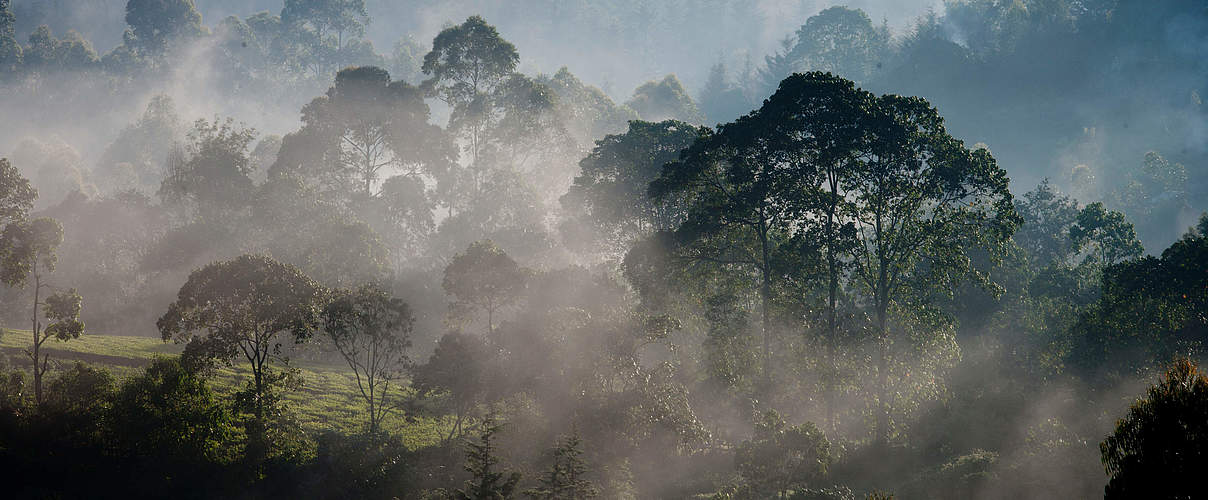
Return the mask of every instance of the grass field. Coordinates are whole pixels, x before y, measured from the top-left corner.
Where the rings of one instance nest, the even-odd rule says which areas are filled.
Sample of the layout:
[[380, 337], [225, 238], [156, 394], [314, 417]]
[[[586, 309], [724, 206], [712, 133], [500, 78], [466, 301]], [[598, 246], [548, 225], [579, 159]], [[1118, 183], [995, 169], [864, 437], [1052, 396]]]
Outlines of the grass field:
[[[311, 361], [294, 361], [290, 364], [299, 369], [303, 380], [302, 388], [286, 395], [303, 426], [310, 432], [332, 429], [348, 433], [360, 430], [364, 425], [362, 414], [363, 403], [359, 395], [354, 374], [346, 365]], [[87, 334], [69, 342], [47, 341], [42, 349], [49, 353], [52, 363], [62, 367], [74, 361], [80, 361], [107, 368], [119, 379], [136, 374], [157, 356], [172, 356], [181, 353], [183, 346], [148, 337]], [[437, 443], [449, 424], [446, 420], [422, 417], [410, 422], [396, 416], [386, 423], [388, 430], [400, 436], [408, 447], [415, 449]], [[30, 365], [26, 352], [32, 342], [30, 331], [2, 329], [0, 333], [0, 354], [7, 357], [11, 366], [27, 369]], [[212, 377], [213, 387], [221, 393], [231, 394], [251, 376], [247, 364], [237, 364], [231, 367], [220, 367]]]

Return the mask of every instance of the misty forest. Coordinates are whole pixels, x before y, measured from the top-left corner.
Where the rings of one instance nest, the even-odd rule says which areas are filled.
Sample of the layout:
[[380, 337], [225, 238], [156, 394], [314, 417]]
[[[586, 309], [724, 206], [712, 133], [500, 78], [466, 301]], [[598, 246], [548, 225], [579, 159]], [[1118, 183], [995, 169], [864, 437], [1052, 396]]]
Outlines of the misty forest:
[[1208, 498], [1208, 75], [1208, 3], [1199, 0], [587, 0], [0, 0], [0, 498], [463, 499], [790, 499], [794, 500]]

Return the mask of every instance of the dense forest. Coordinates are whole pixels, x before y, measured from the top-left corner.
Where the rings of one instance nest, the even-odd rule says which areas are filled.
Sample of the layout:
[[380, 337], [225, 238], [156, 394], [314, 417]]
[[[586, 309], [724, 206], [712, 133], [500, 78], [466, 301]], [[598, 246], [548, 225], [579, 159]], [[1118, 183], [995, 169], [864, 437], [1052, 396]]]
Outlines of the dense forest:
[[1208, 183], [1208, 5], [1198, 0], [854, 0], [847, 4], [783, 0], [0, 0], [0, 468], [5, 498], [759, 499], [1194, 498], [1207, 489], [1208, 373]]

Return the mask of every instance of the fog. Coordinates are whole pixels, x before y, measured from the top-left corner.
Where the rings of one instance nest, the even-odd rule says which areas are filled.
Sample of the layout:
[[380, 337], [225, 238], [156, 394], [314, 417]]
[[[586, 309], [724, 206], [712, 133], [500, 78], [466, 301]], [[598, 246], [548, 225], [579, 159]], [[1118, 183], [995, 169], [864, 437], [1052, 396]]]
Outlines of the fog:
[[[329, 476], [332, 490], [312, 494], [395, 498], [463, 498], [482, 474], [466, 444], [494, 437], [499, 469], [520, 474], [505, 497], [710, 498], [1066, 498], [1099, 496], [1112, 478], [1099, 445], [1174, 359], [1202, 360], [1208, 332], [1202, 308], [1208, 220], [1208, 14], [1196, 2], [925, 0], [494, 1], [488, 0], [0, 0], [0, 153], [22, 178], [0, 187], [0, 323], [8, 335], [55, 320], [41, 289], [83, 297], [73, 316], [86, 336], [138, 335], [183, 345], [182, 366], [211, 378], [215, 367], [265, 364], [243, 391], [216, 389], [240, 431], [202, 459], [220, 478], [212, 496], [288, 497]], [[381, 429], [368, 390], [372, 429], [359, 433], [300, 418], [274, 397], [311, 388], [293, 383], [290, 359], [358, 370], [339, 328], [396, 332], [389, 424]], [[268, 270], [212, 277], [225, 265], [281, 265], [294, 280], [273, 293], [314, 286], [315, 300], [270, 325], [262, 362], [243, 344], [218, 345], [240, 329], [206, 315], [205, 307], [261, 296], [240, 288]], [[350, 328], [332, 304], [379, 297], [403, 317]], [[31, 370], [38, 391], [26, 405], [44, 406], [36, 345], [33, 355], [5, 346], [3, 370]], [[41, 217], [56, 220], [63, 237], [41, 252], [31, 232]], [[68, 380], [66, 361], [52, 363], [47, 380]], [[583, 479], [542, 491], [579, 465]], [[372, 442], [376, 456], [338, 448]], [[257, 301], [256, 314], [286, 306]], [[19, 200], [26, 179], [38, 196]]]

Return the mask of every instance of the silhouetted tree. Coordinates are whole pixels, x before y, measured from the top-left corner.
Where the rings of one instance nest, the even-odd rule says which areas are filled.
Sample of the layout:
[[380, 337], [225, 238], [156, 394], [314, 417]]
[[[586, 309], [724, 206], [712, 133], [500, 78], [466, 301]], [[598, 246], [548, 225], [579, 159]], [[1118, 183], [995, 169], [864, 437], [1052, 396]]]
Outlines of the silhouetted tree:
[[1100, 446], [1103, 463], [1110, 478], [1105, 490], [1105, 499], [1136, 498], [1172, 499], [1193, 497], [1205, 489], [1205, 479], [1197, 473], [1208, 466], [1208, 379], [1191, 360], [1181, 359], [1173, 364], [1159, 382], [1148, 389], [1146, 396], [1131, 405], [1126, 416], [1118, 421], [1114, 431]]
[[471, 479], [467, 481], [465, 487], [456, 491], [453, 496], [456, 500], [495, 500], [512, 498], [521, 478], [521, 473], [497, 470], [500, 461], [494, 441], [502, 426], [497, 423], [493, 414], [489, 414], [482, 424], [482, 430], [477, 442], [472, 441], [467, 444], [465, 470], [471, 474]]
[[598, 489], [585, 476], [588, 471], [588, 467], [582, 457], [581, 440], [576, 430], [574, 433], [564, 439], [553, 451], [553, 462], [545, 474], [538, 479], [539, 486], [526, 491], [525, 494], [534, 499], [543, 500], [567, 500], [596, 498], [599, 494]]

